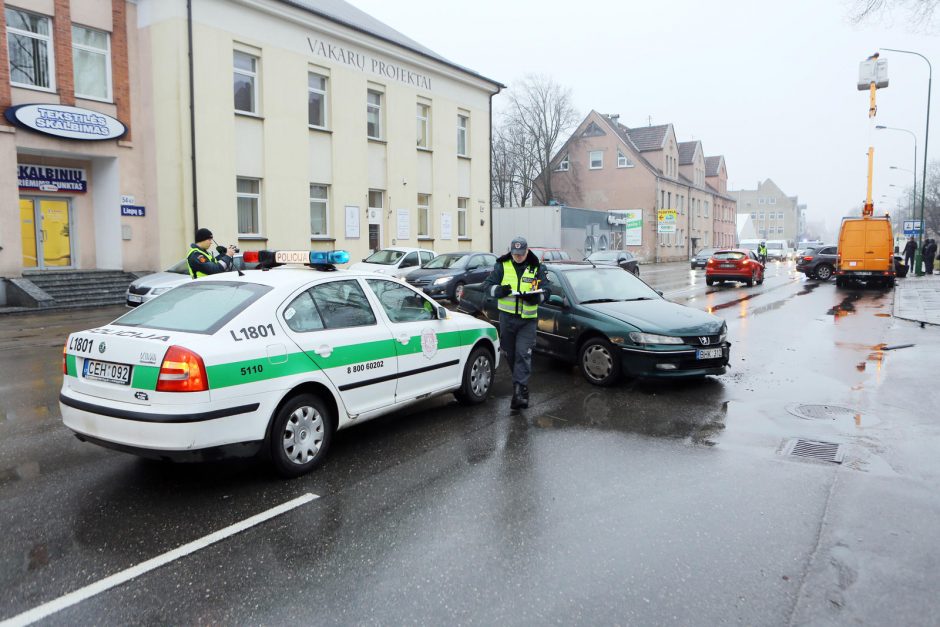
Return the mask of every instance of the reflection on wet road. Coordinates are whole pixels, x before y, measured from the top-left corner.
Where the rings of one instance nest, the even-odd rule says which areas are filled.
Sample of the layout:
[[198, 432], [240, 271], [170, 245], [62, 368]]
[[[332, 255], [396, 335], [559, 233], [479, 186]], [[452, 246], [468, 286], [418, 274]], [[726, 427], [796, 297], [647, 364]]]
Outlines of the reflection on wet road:
[[[97, 325], [115, 316], [111, 310], [84, 314], [84, 319], [29, 317], [0, 319], [0, 365], [8, 375], [0, 404], [0, 522], [6, 534], [0, 549], [0, 620], [308, 492], [322, 496], [317, 501], [62, 612], [54, 620], [61, 623], [481, 623], [788, 624], [798, 601], [805, 571], [815, 552], [838, 466], [788, 461], [779, 454], [785, 440], [796, 437], [862, 442], [844, 464], [859, 472], [891, 474], [876, 443], [888, 425], [877, 393], [901, 351], [886, 346], [890, 318], [879, 317], [890, 297], [878, 291], [843, 292], [830, 283], [809, 282], [786, 264], [772, 264], [762, 286], [706, 288], [703, 270], [643, 267], [642, 277], [675, 301], [710, 311], [727, 321], [732, 349], [729, 374], [692, 381], [629, 381], [608, 390], [589, 385], [572, 366], [537, 356], [529, 411], [509, 412], [510, 384], [505, 366], [500, 366], [493, 397], [482, 406], [467, 409], [444, 397], [338, 433], [330, 458], [314, 474], [292, 481], [278, 481], [261, 461], [174, 465], [145, 461], [78, 442], [60, 424], [56, 399], [61, 379], [61, 346], [67, 331]], [[806, 420], [787, 410], [795, 403], [842, 406], [855, 410], [839, 420]]]

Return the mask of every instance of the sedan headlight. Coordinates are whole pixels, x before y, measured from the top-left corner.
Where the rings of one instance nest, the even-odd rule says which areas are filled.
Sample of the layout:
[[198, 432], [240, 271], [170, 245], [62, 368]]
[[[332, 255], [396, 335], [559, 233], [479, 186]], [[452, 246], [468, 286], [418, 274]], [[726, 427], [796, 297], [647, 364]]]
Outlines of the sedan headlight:
[[446, 276], [437, 279], [433, 281], [433, 285], [442, 285], [447, 283], [451, 281], [454, 277], [452, 276]]
[[725, 324], [724, 323], [720, 331], [719, 338], [719, 343], [722, 343], [726, 341], [727, 335], [727, 325]]
[[150, 291], [151, 295], [158, 295], [163, 293], [173, 288], [169, 287], [157, 287], [159, 288], [154, 288]]
[[628, 335], [632, 341], [637, 344], [683, 344], [684, 342], [681, 337], [668, 336], [641, 332], [632, 332]]

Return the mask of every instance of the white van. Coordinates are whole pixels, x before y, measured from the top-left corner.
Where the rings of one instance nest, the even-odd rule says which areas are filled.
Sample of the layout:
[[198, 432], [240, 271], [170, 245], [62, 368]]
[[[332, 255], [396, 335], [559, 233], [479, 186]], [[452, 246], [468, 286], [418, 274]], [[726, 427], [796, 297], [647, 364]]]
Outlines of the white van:
[[766, 244], [767, 248], [767, 255], [768, 261], [786, 261], [788, 258], [789, 248], [786, 240], [767, 240]]

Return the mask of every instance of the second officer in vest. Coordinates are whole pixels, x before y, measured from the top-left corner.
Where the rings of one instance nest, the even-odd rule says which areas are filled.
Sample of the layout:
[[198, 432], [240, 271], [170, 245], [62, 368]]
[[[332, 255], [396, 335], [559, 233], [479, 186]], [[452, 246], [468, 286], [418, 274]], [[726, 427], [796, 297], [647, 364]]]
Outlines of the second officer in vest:
[[509, 253], [498, 258], [493, 271], [484, 282], [484, 287], [489, 295], [497, 297], [500, 314], [500, 346], [506, 357], [506, 362], [512, 370], [513, 390], [511, 409], [528, 407], [529, 398], [528, 385], [531, 372], [532, 353], [535, 345], [538, 310], [538, 305], [542, 302], [544, 293], [541, 289], [545, 281], [544, 271], [537, 256], [529, 250], [526, 239], [520, 236], [512, 240]]
[[198, 278], [204, 276], [229, 271], [233, 266], [233, 257], [236, 249], [230, 245], [224, 254], [220, 254], [217, 258], [211, 250], [213, 242], [213, 235], [209, 229], [201, 228], [196, 231], [195, 242], [191, 245], [187, 255], [188, 269], [192, 278]]

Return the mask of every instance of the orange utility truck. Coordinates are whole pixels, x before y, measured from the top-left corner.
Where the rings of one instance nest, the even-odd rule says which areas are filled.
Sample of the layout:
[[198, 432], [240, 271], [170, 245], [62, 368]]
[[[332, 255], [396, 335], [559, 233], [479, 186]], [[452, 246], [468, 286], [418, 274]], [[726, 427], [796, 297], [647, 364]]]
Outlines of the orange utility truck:
[[888, 288], [894, 285], [896, 275], [893, 251], [894, 243], [890, 216], [878, 216], [864, 215], [860, 218], [844, 218], [840, 230], [838, 246], [838, 266], [835, 272], [837, 286], [845, 287], [854, 282], [860, 282], [870, 285]]

